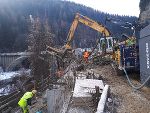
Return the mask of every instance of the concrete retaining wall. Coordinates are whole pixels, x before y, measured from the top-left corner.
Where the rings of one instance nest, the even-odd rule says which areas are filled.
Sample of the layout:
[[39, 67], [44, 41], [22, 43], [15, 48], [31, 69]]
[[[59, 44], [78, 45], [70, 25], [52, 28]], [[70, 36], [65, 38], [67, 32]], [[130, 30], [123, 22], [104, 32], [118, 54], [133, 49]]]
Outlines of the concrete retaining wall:
[[63, 88], [60, 89], [59, 87], [59, 89], [47, 90], [47, 101], [48, 109], [48, 113], [60, 113], [61, 109], [62, 109], [65, 98], [65, 89]]

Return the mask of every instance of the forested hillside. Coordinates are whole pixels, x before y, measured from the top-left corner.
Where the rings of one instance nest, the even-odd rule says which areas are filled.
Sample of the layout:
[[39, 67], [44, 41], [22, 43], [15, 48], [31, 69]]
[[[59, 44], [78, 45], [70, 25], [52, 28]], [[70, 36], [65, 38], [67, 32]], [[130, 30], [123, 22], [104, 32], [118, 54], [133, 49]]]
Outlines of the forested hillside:
[[[56, 45], [62, 45], [64, 44], [70, 27], [75, 15], [75, 13], [79, 12], [83, 15], [87, 16], [92, 19], [105, 25], [105, 21], [106, 17], [115, 18], [115, 19], [124, 21], [133, 22], [137, 20], [137, 17], [122, 16], [105, 14], [105, 13], [94, 10], [88, 7], [70, 2], [57, 0], [0, 0], [0, 52], [10, 52], [23, 51], [27, 49], [26, 40], [27, 37], [29, 33], [28, 32], [29, 25], [28, 24], [29, 19], [29, 15], [33, 15], [33, 18], [39, 17], [42, 23], [43, 22], [47, 19], [52, 33], [56, 35], [55, 36], [53, 40]], [[99, 34], [95, 31], [85, 26], [81, 25], [79, 25], [75, 33], [75, 40], [72, 44], [76, 47], [90, 47], [94, 45], [96, 37], [97, 39]], [[111, 32], [113, 36], [118, 37], [120, 38], [122, 33], [131, 33], [129, 29], [128, 30], [123, 28], [118, 25], [113, 24], [107, 22], [106, 25], [109, 29]]]

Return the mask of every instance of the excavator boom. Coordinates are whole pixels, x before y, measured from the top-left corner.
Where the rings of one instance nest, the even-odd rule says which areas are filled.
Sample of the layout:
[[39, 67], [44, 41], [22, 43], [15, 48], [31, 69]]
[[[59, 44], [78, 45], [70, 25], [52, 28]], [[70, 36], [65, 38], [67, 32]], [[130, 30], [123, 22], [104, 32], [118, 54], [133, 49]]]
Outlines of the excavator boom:
[[[109, 37], [110, 39], [110, 34], [111, 34], [107, 28], [100, 23], [98, 23], [95, 21], [89, 18], [78, 13], [76, 13], [74, 20], [72, 24], [68, 33], [67, 40], [66, 44], [59, 50], [59, 49], [54, 48], [47, 46], [47, 52], [51, 51], [58, 54], [59, 55], [61, 55], [61, 57], [67, 55], [65, 54], [70, 52], [67, 50], [71, 50], [72, 49], [71, 44], [74, 37], [74, 34], [77, 27], [79, 23], [81, 23], [99, 32], [103, 35], [103, 39], [100, 40], [105, 40], [106, 38], [109, 39], [105, 42], [107, 42], [106, 46], [108, 46], [110, 44]], [[112, 43], [112, 40], [111, 41]]]
[[110, 36], [110, 32], [109, 31], [106, 27], [101, 24], [100, 24], [93, 20], [89, 18], [78, 13], [77, 13], [73, 22], [69, 31], [67, 38], [67, 42], [65, 46], [66, 49], [70, 49], [71, 47], [71, 43], [73, 39], [74, 33], [76, 29], [79, 22], [87, 26], [88, 26], [93, 29], [103, 34], [104, 37], [109, 37]]

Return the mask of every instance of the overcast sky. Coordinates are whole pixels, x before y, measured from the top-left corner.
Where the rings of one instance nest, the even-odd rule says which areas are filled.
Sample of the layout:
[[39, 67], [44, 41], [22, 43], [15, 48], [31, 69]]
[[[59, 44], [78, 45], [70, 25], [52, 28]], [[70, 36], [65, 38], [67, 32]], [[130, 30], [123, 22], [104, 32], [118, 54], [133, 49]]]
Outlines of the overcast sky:
[[68, 0], [66, 1], [71, 1], [82, 4], [86, 6], [87, 6], [91, 7], [100, 11], [107, 12], [111, 14], [115, 14], [124, 15], [136, 16], [138, 17], [140, 12], [139, 9], [139, 4], [140, 0]]

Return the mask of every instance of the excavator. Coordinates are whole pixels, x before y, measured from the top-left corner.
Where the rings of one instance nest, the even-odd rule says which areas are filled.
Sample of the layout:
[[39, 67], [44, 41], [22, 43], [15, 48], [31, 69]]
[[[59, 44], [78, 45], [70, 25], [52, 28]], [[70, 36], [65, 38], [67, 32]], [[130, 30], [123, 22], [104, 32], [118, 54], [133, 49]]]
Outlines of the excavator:
[[67, 36], [67, 41], [65, 45], [60, 49], [53, 48], [49, 46], [48, 45], [46, 50], [49, 54], [51, 50], [52, 51], [56, 53], [57, 53], [58, 56], [63, 56], [63, 58], [66, 54], [68, 50], [72, 50], [71, 44], [74, 38], [74, 34], [77, 27], [79, 23], [85, 24], [84, 25], [89, 27], [101, 33], [103, 37], [103, 39], [102, 37], [99, 41], [98, 40], [96, 45], [101, 42], [105, 42], [106, 46], [106, 51], [108, 47], [109, 48], [113, 46], [113, 38], [109, 36], [112, 34], [110, 32], [105, 26], [100, 23], [98, 23], [95, 21], [91, 19], [86, 16], [84, 16], [78, 13], [76, 13], [74, 20], [70, 28], [69, 32]]

